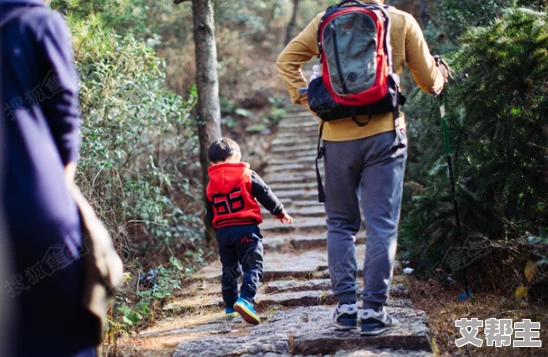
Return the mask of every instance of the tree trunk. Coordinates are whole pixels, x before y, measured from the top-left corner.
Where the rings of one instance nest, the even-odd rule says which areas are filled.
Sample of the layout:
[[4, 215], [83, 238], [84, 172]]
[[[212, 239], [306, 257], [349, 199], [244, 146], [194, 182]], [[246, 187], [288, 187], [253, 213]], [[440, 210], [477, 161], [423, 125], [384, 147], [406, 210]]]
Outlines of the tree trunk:
[[299, 4], [300, 0], [293, 0], [293, 11], [291, 19], [287, 26], [286, 31], [285, 45], [286, 45], [292, 40], [293, 36], [293, 31], [296, 24], [296, 21], [299, 9]]
[[[196, 80], [198, 95], [197, 109], [199, 120], [198, 118], [200, 154], [200, 161], [202, 169], [202, 179], [204, 190], [204, 199], [205, 197], [205, 191], [208, 181], [208, 168], [210, 164], [208, 157], [208, 150], [211, 142], [221, 137], [220, 118], [219, 85], [217, 71], [217, 52], [215, 38], [215, 29], [213, 0], [192, 0], [192, 7], [194, 30], [195, 53], [196, 65]], [[204, 219], [206, 226], [206, 239], [210, 240], [215, 238], [214, 232], [207, 219], [204, 215]]]

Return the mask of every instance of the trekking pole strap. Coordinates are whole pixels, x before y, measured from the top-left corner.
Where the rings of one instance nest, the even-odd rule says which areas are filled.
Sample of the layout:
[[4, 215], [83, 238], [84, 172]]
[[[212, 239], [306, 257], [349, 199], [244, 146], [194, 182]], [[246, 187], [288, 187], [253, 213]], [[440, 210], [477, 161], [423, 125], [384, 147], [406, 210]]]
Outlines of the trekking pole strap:
[[319, 162], [324, 156], [325, 152], [325, 148], [321, 145], [322, 135], [323, 135], [324, 121], [322, 120], [319, 131], [319, 134], [317, 146], [317, 155], [315, 161], [315, 165], [317, 181], [318, 189], [318, 198], [320, 203], [325, 203], [325, 194], [321, 176], [319, 168]]
[[462, 73], [455, 70], [448, 65], [439, 55], [432, 56], [435, 60], [438, 67], [442, 65], [447, 69], [449, 78], [453, 80], [457, 78], [456, 77], [460, 80], [463, 80], [469, 77], [466, 73]]

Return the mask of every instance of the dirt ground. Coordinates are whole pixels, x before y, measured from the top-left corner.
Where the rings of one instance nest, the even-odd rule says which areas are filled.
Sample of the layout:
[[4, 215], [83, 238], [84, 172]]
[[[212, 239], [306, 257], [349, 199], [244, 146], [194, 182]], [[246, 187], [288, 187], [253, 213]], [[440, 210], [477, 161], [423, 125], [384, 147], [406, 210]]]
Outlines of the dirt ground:
[[[416, 307], [425, 311], [427, 315], [437, 349], [436, 354], [442, 357], [463, 356], [508, 357], [513, 356], [526, 357], [548, 356], [548, 350], [545, 346], [548, 342], [548, 311], [547, 306], [539, 306], [528, 303], [519, 303], [513, 300], [505, 300], [502, 296], [491, 293], [473, 293], [472, 299], [464, 302], [458, 300], [458, 296], [465, 291], [458, 284], [447, 287], [438, 282], [431, 280], [421, 280], [411, 276], [409, 282], [411, 297]], [[487, 347], [481, 327], [478, 336], [484, 340], [483, 346], [478, 348], [470, 345], [469, 352], [463, 347], [457, 348], [454, 341], [461, 337], [458, 327], [455, 327], [455, 321], [461, 318], [476, 318], [483, 320], [491, 318], [504, 319], [511, 319], [515, 322], [525, 319], [541, 323], [540, 334], [542, 348], [494, 347]]]

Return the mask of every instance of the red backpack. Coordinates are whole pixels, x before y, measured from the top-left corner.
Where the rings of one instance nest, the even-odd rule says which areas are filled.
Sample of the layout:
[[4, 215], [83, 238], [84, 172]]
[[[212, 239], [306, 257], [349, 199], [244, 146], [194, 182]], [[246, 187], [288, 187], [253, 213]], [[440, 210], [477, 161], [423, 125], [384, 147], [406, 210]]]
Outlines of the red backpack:
[[356, 120], [356, 116], [393, 112], [396, 119], [399, 115], [398, 106], [403, 103], [404, 98], [399, 91], [399, 76], [393, 72], [389, 30], [389, 16], [385, 6], [374, 2], [365, 3], [355, 0], [346, 0], [327, 9], [320, 22], [318, 30], [319, 55], [322, 65], [322, 76], [315, 79], [309, 84], [308, 93], [310, 107], [322, 120], [327, 121], [350, 117], [361, 127], [370, 121], [360, 122]]

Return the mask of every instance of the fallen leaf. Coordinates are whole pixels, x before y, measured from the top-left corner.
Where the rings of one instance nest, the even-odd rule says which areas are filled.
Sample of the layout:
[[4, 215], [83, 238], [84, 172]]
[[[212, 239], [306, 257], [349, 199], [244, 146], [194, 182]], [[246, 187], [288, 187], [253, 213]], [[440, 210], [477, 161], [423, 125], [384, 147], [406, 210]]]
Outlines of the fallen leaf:
[[516, 300], [519, 301], [527, 296], [528, 292], [528, 288], [523, 286], [521, 286], [516, 289], [515, 296]]
[[537, 262], [529, 261], [528, 261], [525, 268], [525, 276], [528, 282], [531, 282], [535, 275], [538, 267]]

